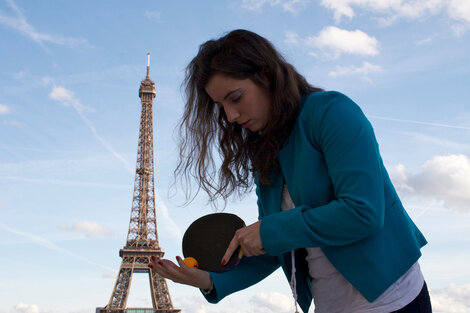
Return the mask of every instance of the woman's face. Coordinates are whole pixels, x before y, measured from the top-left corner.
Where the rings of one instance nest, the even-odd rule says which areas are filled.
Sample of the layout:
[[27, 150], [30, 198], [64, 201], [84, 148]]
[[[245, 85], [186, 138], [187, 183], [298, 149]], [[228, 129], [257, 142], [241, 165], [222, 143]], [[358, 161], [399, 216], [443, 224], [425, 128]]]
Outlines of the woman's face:
[[237, 123], [243, 127], [255, 132], [265, 128], [268, 120], [271, 108], [271, 98], [268, 90], [259, 87], [250, 79], [245, 79], [239, 80], [223, 74], [214, 74], [204, 88], [208, 94], [215, 103], [224, 109], [228, 122], [233, 123]]

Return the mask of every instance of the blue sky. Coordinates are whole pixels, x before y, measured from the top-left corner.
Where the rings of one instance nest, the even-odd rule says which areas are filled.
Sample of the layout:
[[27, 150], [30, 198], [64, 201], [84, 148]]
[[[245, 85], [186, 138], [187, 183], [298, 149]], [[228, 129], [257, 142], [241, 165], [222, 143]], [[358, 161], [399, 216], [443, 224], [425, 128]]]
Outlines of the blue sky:
[[[157, 94], [154, 106], [154, 125], [158, 231], [160, 244], [170, 259], [181, 254], [181, 236], [192, 220], [213, 211], [202, 196], [184, 208], [181, 190], [169, 191], [176, 159], [174, 129], [182, 112], [183, 98], [181, 87], [185, 67], [203, 42], [237, 28], [249, 29], [267, 37], [313, 85], [345, 93], [359, 104], [374, 126], [384, 161], [409, 213], [430, 242], [423, 250], [421, 266], [430, 289], [435, 312], [448, 313], [470, 312], [470, 227], [470, 87], [470, 2], [466, 0], [325, 0], [133, 1], [28, 1], [0, 0], [0, 313], [86, 313], [108, 303], [120, 263], [118, 251], [125, 244], [130, 216], [140, 111], [139, 86], [146, 72], [146, 53], [151, 52], [151, 77], [156, 83]], [[292, 312], [293, 306], [290, 291], [282, 273], [278, 271], [265, 281], [224, 300], [216, 306], [205, 303], [198, 290], [168, 282], [174, 306], [188, 312]], [[255, 195], [249, 194], [242, 200], [232, 200], [225, 210], [241, 215], [248, 224], [256, 219]], [[128, 306], [148, 306], [150, 302], [146, 277], [135, 274]]]

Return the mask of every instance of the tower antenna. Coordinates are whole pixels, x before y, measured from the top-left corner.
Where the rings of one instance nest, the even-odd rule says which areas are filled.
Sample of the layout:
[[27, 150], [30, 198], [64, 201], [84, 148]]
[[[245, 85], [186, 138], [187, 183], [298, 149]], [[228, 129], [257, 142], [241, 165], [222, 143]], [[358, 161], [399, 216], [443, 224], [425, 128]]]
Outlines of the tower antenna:
[[150, 78], [149, 74], [150, 62], [150, 53], [147, 53], [147, 73], [146, 78]]

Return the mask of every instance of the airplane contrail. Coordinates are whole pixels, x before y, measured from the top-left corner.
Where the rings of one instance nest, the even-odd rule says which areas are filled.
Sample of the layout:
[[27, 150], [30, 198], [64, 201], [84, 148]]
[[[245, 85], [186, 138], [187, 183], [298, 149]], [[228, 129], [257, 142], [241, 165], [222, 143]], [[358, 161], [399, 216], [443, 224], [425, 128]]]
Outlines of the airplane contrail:
[[120, 189], [124, 189], [128, 190], [132, 185], [109, 184], [105, 183], [83, 182], [69, 181], [56, 179], [34, 178], [26, 177], [4, 176], [0, 176], [0, 180], [5, 180], [25, 182], [39, 183], [54, 184], [66, 186], [75, 186], [95, 188], [101, 188]]
[[105, 148], [107, 150], [112, 154], [123, 164], [125, 169], [131, 174], [135, 174], [135, 170], [133, 166], [121, 155], [116, 151], [112, 145], [108, 143], [105, 139], [98, 134], [95, 128], [91, 122], [87, 119], [80, 108], [74, 105], [74, 108], [95, 137]]
[[108, 271], [116, 271], [113, 268], [94, 262], [72, 252], [57, 245], [51, 241], [43, 237], [33, 234], [25, 232], [20, 231], [12, 228], [6, 225], [0, 223], [0, 228], [8, 232], [25, 237], [32, 241], [34, 243], [43, 247], [65, 254], [73, 257], [83, 262], [100, 267]]
[[97, 140], [101, 143], [101, 145], [115, 157], [123, 164], [125, 169], [131, 174], [135, 173], [134, 167], [120, 154], [114, 149], [114, 147], [101, 136], [98, 133], [96, 129], [89, 119], [82, 113], [85, 108], [85, 106], [81, 104], [80, 100], [76, 98], [73, 92], [61, 86], [56, 86], [54, 85], [52, 90], [49, 95], [49, 98], [56, 100], [63, 104], [64, 106], [69, 107], [71, 106], [78, 114]]
[[449, 128], [465, 130], [470, 130], [470, 127], [462, 126], [451, 125], [438, 123], [426, 122], [412, 120], [402, 119], [384, 117], [372, 115], [367, 115], [369, 118], [376, 119], [392, 121], [401, 122], [411, 123], [416, 124], [432, 126]]
[[156, 201], [156, 205], [160, 208], [160, 212], [162, 212], [162, 216], [166, 219], [168, 220], [171, 231], [170, 233], [179, 241], [181, 241], [183, 236], [182, 233], [181, 229], [179, 227], [172, 218], [171, 219], [168, 213], [168, 209], [166, 205], [159, 194], [158, 190], [155, 190]]

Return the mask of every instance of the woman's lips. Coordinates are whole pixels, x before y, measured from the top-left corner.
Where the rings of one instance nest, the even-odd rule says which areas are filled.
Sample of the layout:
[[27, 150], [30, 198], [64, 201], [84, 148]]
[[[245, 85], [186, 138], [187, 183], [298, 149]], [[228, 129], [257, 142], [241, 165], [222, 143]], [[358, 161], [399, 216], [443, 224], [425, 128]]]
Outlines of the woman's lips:
[[249, 122], [249, 120], [243, 123], [241, 123], [241, 125], [243, 128], [247, 128], [249, 125], [250, 120]]

